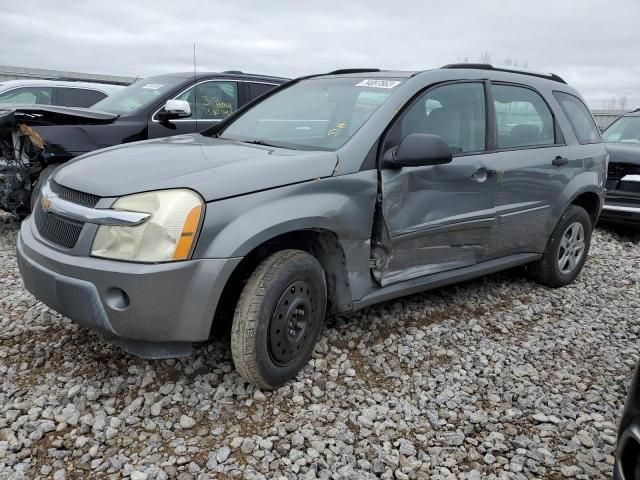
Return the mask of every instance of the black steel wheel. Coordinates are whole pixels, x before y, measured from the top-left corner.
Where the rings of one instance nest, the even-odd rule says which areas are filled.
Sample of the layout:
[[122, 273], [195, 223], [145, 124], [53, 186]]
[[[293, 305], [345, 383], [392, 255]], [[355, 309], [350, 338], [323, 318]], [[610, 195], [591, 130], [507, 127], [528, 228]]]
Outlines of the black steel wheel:
[[237, 306], [232, 327], [232, 355], [237, 370], [245, 379], [262, 388], [276, 388], [291, 379], [308, 362], [324, 322], [326, 303], [326, 284], [323, 268], [311, 254], [297, 250], [283, 250], [270, 256], [259, 265], [246, 283]]

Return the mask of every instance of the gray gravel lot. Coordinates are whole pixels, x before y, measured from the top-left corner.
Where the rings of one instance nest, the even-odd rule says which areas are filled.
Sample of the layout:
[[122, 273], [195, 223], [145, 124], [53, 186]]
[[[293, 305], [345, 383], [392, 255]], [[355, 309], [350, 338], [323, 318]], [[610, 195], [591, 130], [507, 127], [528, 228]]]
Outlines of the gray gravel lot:
[[640, 235], [598, 229], [585, 270], [572, 286], [553, 291], [530, 282], [520, 269], [387, 303], [329, 322], [310, 365], [290, 384], [273, 393], [257, 391], [241, 381], [233, 369], [227, 338], [199, 345], [191, 358], [173, 361], [144, 361], [127, 355], [35, 301], [22, 287], [13, 251], [18, 225], [5, 216], [0, 219], [0, 478], [130, 478], [134, 480], [177, 478], [355, 478], [610, 478], [617, 423], [640, 344]]

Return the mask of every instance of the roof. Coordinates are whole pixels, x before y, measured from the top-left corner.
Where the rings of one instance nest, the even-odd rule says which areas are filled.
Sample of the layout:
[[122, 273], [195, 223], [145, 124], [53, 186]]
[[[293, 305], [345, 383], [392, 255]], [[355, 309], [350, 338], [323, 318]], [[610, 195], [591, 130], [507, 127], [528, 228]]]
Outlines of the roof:
[[238, 71], [227, 71], [223, 72], [197, 72], [194, 74], [194, 72], [178, 72], [156, 75], [153, 77], [146, 77], [145, 80], [156, 77], [195, 78], [198, 80], [203, 79], [214, 78], [245, 79], [271, 81], [279, 83], [283, 83], [289, 81], [289, 78], [266, 75], [246, 73]]
[[110, 94], [122, 89], [126, 87], [119, 85], [106, 84], [97, 82], [66, 81], [60, 80], [19, 79], [21, 80], [11, 80], [0, 82], [0, 92], [16, 88], [33, 86], [77, 88], [82, 88], [102, 91], [103, 93]]

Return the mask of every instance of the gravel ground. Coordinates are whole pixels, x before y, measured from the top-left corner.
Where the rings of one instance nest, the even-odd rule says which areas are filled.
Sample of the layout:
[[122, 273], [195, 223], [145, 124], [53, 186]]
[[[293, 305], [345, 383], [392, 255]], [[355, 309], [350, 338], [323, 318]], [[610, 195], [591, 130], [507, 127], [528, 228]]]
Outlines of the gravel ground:
[[529, 281], [520, 269], [369, 308], [350, 317], [330, 320], [309, 366], [292, 383], [273, 393], [257, 391], [240, 380], [232, 366], [227, 338], [197, 346], [191, 358], [173, 361], [145, 361], [129, 356], [35, 301], [22, 287], [13, 249], [18, 226], [6, 217], [0, 220], [0, 478], [129, 478], [133, 479], [322, 478], [610, 478], [617, 423], [638, 351], [640, 299], [640, 235], [598, 229], [585, 270], [572, 286], [557, 290], [545, 289]]

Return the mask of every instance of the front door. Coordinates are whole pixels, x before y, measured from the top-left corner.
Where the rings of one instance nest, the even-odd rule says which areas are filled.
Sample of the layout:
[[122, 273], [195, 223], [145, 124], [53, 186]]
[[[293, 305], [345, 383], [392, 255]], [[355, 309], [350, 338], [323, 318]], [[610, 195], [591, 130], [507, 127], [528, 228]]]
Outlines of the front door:
[[238, 109], [238, 82], [210, 80], [199, 83], [182, 92], [173, 98], [186, 101], [190, 104], [191, 118], [178, 119], [162, 122], [157, 119], [156, 111], [149, 122], [149, 138], [155, 138], [181, 134], [201, 132], [209, 128]]
[[485, 83], [479, 81], [451, 83], [431, 88], [415, 100], [395, 122], [384, 141], [383, 152], [396, 147], [408, 134], [417, 132], [439, 135], [450, 145], [454, 156], [451, 163], [442, 165], [393, 169], [385, 168], [381, 169], [382, 203], [381, 214], [383, 225], [380, 242], [375, 243], [387, 244], [385, 255], [374, 252], [374, 275], [382, 286], [422, 276], [472, 265], [486, 259], [496, 217], [495, 210], [496, 176], [490, 164], [492, 156], [485, 153], [487, 141], [487, 117]]

